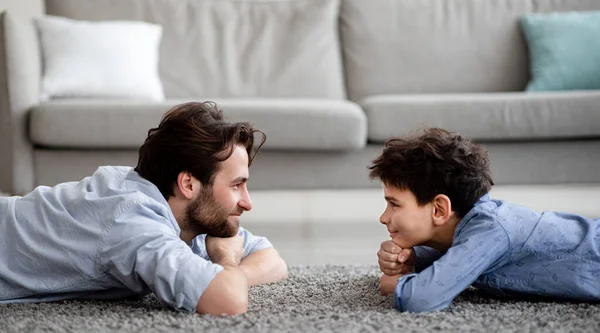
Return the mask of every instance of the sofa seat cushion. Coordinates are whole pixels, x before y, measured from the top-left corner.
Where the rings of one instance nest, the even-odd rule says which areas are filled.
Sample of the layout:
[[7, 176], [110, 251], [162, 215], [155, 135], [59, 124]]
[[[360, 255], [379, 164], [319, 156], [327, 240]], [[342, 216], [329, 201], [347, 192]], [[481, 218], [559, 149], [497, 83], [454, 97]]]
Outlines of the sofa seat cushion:
[[[225, 116], [232, 121], [248, 121], [267, 135], [266, 149], [331, 150], [352, 150], [364, 147], [366, 143], [366, 117], [359, 106], [349, 101], [322, 99], [224, 99], [215, 101], [224, 112]], [[169, 100], [159, 103], [125, 100], [79, 99], [50, 101], [32, 108], [30, 116], [30, 136], [33, 143], [39, 146], [59, 148], [102, 148], [137, 149], [144, 141], [150, 128], [156, 127], [167, 110], [186, 100]]]
[[550, 140], [600, 137], [600, 91], [580, 92], [540, 93], [530, 94], [521, 92], [509, 93], [425, 95], [383, 95], [366, 98], [362, 103], [368, 118], [368, 140], [375, 142], [385, 142], [390, 136], [407, 134], [425, 126], [432, 127], [441, 127], [451, 131], [458, 131], [477, 140], [490, 141], [525, 140]]

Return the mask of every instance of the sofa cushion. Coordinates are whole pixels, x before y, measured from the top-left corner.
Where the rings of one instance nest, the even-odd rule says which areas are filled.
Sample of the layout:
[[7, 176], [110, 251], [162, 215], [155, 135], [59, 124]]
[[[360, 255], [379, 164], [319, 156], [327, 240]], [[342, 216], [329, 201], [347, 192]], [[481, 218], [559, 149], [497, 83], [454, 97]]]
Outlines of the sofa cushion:
[[576, 12], [527, 15], [520, 20], [528, 45], [530, 56], [532, 78], [527, 87], [527, 91], [546, 91], [591, 89], [600, 90], [600, 11], [590, 11], [586, 12]]
[[158, 73], [158, 54], [162, 31], [162, 26], [136, 21], [118, 21], [96, 22], [75, 20], [56, 16], [45, 16], [36, 20], [40, 41], [44, 72], [42, 80], [42, 96], [44, 100], [63, 97], [106, 97], [147, 99], [157, 101], [164, 100], [163, 88]]
[[385, 142], [390, 136], [407, 134], [423, 127], [441, 127], [451, 131], [457, 131], [478, 140], [489, 141], [573, 139], [579, 138], [600, 137], [600, 90], [591, 92], [572, 92], [527, 94], [523, 92], [509, 93], [477, 94], [415, 95], [386, 95], [370, 97], [364, 100], [363, 106], [368, 118], [368, 139], [375, 142]]
[[527, 50], [518, 21], [522, 15], [534, 12], [600, 10], [600, 0], [512, 0], [492, 1], [470, 0], [405, 0], [401, 1], [379, 0], [343, 0], [340, 13], [340, 25], [342, 48], [346, 71], [348, 94], [352, 100], [359, 101], [366, 96], [382, 94], [463, 93], [523, 91], [529, 79]]
[[[366, 118], [360, 107], [352, 102], [322, 99], [225, 99], [215, 100], [227, 118], [233, 121], [248, 121], [268, 135], [264, 149], [330, 150], [350, 150], [362, 148], [366, 143]], [[87, 99], [72, 99], [68, 100], [57, 100], [41, 104], [33, 108], [30, 115], [30, 139], [37, 145], [49, 147], [74, 148], [112, 148], [137, 149], [145, 140], [148, 130], [158, 125], [164, 113], [174, 105], [184, 102], [184, 100], [170, 100], [158, 103], [148, 102]]]
[[226, 97], [290, 97], [345, 98], [345, 92], [341, 61], [338, 30], [339, 0], [289, 0], [283, 1], [261, 0], [178, 0], [174, 1], [156, 0], [121, 0], [117, 1], [95, 0], [46, 0], [46, 9], [49, 14], [84, 20], [140, 20], [163, 25], [163, 35], [160, 55], [159, 72], [167, 98]]

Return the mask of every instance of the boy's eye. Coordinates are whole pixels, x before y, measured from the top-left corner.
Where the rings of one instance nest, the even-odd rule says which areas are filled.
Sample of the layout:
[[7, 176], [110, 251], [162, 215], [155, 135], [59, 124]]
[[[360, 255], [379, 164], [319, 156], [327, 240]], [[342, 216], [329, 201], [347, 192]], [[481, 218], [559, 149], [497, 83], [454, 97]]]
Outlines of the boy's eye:
[[398, 205], [393, 202], [389, 202], [389, 204], [393, 207], [398, 207]]

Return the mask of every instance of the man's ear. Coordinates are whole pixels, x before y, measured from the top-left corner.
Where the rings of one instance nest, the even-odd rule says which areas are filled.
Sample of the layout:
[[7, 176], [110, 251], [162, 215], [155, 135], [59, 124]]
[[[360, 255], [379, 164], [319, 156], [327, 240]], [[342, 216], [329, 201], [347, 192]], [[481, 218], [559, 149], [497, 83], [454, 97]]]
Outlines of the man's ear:
[[443, 194], [439, 194], [432, 200], [432, 209], [433, 207], [432, 216], [434, 224], [439, 226], [445, 224], [453, 215], [451, 202], [448, 196]]
[[192, 174], [186, 171], [181, 171], [178, 175], [175, 187], [176, 196], [178, 193], [184, 198], [190, 200], [194, 198], [196, 194], [199, 190], [200, 182], [196, 180], [196, 178], [192, 176]]

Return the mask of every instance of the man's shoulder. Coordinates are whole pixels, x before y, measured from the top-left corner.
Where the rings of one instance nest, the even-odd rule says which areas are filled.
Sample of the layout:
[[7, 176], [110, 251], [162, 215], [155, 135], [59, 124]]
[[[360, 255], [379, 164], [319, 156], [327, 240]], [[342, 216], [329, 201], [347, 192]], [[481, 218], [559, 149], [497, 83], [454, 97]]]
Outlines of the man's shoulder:
[[146, 196], [152, 198], [162, 197], [162, 195], [156, 186], [139, 175], [132, 167], [122, 166], [100, 166], [90, 178], [90, 186], [97, 188], [99, 190], [106, 192], [107, 195], [126, 194], [132, 193], [141, 196]]

